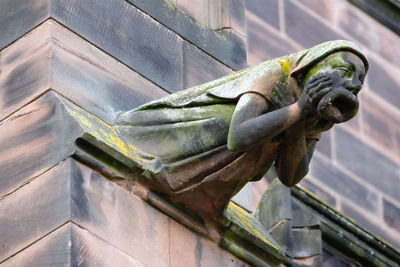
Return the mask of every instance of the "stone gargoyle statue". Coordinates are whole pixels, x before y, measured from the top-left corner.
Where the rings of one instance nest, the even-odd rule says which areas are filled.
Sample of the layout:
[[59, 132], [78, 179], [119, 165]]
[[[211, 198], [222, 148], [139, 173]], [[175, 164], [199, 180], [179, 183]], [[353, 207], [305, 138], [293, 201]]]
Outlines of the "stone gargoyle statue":
[[119, 114], [116, 127], [122, 139], [137, 150], [137, 155], [134, 160], [142, 171], [150, 188], [167, 196], [169, 200], [191, 210], [203, 217], [219, 219], [232, 196], [236, 193], [248, 182], [260, 179], [271, 166], [275, 166], [278, 177], [285, 186], [292, 186], [299, 182], [307, 173], [314, 148], [322, 132], [331, 128], [334, 124], [349, 120], [357, 113], [358, 105], [357, 95], [361, 88], [368, 68], [368, 61], [358, 46], [348, 41], [339, 40], [324, 43], [303, 51], [267, 61], [254, 67], [248, 68], [211, 82], [175, 93], [163, 98], [150, 102], [130, 111]]

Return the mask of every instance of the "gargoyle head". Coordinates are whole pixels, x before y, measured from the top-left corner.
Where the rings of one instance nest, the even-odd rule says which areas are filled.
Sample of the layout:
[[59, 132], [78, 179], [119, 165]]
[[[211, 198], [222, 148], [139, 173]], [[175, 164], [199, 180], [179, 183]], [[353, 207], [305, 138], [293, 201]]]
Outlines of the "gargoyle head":
[[358, 92], [361, 90], [365, 77], [367, 69], [362, 59], [357, 55], [349, 51], [340, 51], [329, 55], [311, 67], [305, 76], [303, 82], [305, 85], [306, 81], [315, 75], [321, 75], [328, 76], [331, 81], [331, 90], [322, 97], [318, 104], [317, 110], [319, 115], [329, 121], [336, 123], [340, 123], [348, 120], [355, 116], [358, 110], [359, 103], [357, 97]]

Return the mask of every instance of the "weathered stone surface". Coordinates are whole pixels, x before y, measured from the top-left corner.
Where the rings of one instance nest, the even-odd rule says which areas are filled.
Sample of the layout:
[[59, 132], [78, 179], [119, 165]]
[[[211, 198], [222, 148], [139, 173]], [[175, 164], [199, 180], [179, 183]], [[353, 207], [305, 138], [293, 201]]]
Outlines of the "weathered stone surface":
[[314, 256], [322, 254], [322, 237], [320, 229], [300, 228], [296, 228], [292, 230], [293, 240], [293, 248], [292, 252], [294, 257], [302, 258]]
[[149, 1], [133, 0], [126, 0], [143, 10], [160, 22], [168, 27], [190, 42], [194, 44], [233, 69], [237, 70], [244, 67], [246, 64], [246, 54], [244, 40], [235, 33], [230, 30], [214, 31], [214, 30], [201, 27], [197, 24], [195, 20], [164, 0]]
[[5, 117], [34, 99], [49, 89], [53, 89], [80, 106], [111, 124], [112, 124], [118, 112], [127, 110], [156, 98], [166, 95], [166, 92], [127, 67], [54, 21], [47, 21], [29, 34], [3, 51], [0, 57], [0, 65], [2, 72], [0, 79], [0, 85], [2, 89], [0, 95], [0, 119]]
[[[270, 25], [277, 29], [279, 29], [280, 24], [279, 23], [279, 3], [278, 5], [279, 0], [253, 0], [251, 1], [247, 1], [245, 2], [247, 11], [249, 11]], [[248, 30], [252, 30], [252, 26], [248, 23]], [[249, 44], [251, 45], [252, 41], [250, 40]], [[261, 31], [260, 34], [262, 34]]]
[[363, 118], [363, 131], [367, 136], [375, 141], [384, 149], [396, 155], [396, 153], [400, 159], [400, 151], [397, 151], [396, 143], [400, 140], [400, 117], [394, 110], [387, 107], [378, 102], [375, 97], [370, 94], [364, 94], [362, 100], [363, 105], [361, 106], [361, 110]]
[[338, 33], [334, 31], [320, 20], [319, 20], [312, 16], [304, 9], [290, 0], [285, 0], [284, 3], [285, 8], [284, 9], [285, 26], [286, 32], [289, 36], [304, 47], [310, 47], [324, 41], [339, 39], [346, 39]]
[[198, 266], [249, 266], [240, 260], [223, 250], [219, 248], [214, 244], [195, 233], [192, 232], [181, 225], [171, 220], [170, 225], [170, 266], [173, 267]]
[[38, 96], [50, 88], [50, 63], [48, 57], [50, 49], [50, 45], [48, 41], [49, 31], [49, 27], [40, 27], [32, 32], [33, 34], [28, 35], [2, 51], [0, 57], [0, 66], [1, 70], [0, 81], [0, 121]]
[[325, 201], [334, 207], [336, 204], [336, 198], [330, 194], [320, 187], [311, 182], [307, 177], [301, 181], [300, 184], [301, 185], [312, 192]]
[[2, 266], [125, 266], [144, 267], [145, 265], [117, 249], [105, 241], [95, 236], [86, 230], [79, 227], [73, 223], [67, 223], [49, 234], [42, 239], [34, 243], [11, 258], [2, 263]]
[[230, 27], [244, 37], [246, 36], [246, 28], [245, 7], [245, 1], [243, 0], [229, 0], [230, 18]]
[[25, 34], [49, 17], [50, 0], [34, 0], [30, 1], [18, 0], [5, 0], [0, 2], [0, 50]]
[[[395, 199], [400, 200], [400, 187], [392, 185], [398, 184], [400, 177], [400, 167], [394, 162], [343, 129], [337, 128], [335, 132], [336, 143], [341, 145], [336, 147], [336, 156], [337, 160], [340, 164], [356, 174], [366, 182], [374, 186], [378, 189], [390, 195]], [[370, 199], [366, 199], [366, 196], [373, 196], [372, 192], [369, 192], [361, 189], [363, 185], [357, 184], [353, 191], [363, 193], [362, 199], [366, 202], [360, 202], [366, 204], [370, 203], [369, 208], [374, 206]], [[344, 178], [340, 183], [332, 179], [326, 179], [326, 183], [335, 181], [335, 186], [341, 186], [345, 182]], [[348, 184], [347, 183], [347, 187], [337, 192], [343, 193], [352, 185]], [[316, 176], [323, 179], [324, 175]], [[312, 162], [316, 163], [314, 158]], [[357, 199], [355, 203], [359, 203]]]
[[91, 2], [83, 1], [65, 1], [61, 0], [53, 1], [49, 4], [49, 0], [45, 1], [32, 1], [19, 4], [22, 10], [14, 9], [16, 3], [10, 1], [0, 2], [0, 9], [8, 15], [1, 16], [7, 19], [1, 24], [0, 33], [3, 47], [11, 43], [48, 18], [53, 18], [91, 42], [106, 52], [138, 72], [142, 75], [149, 78], [160, 86], [168, 90], [182, 89], [183, 84], [182, 77], [182, 42], [178, 36], [125, 1], [104, 2], [100, 1]]
[[[384, 230], [380, 224], [372, 221], [369, 217], [364, 214], [357, 209], [345, 203], [342, 203], [342, 211], [346, 214], [347, 214], [353, 219], [361, 226], [366, 228], [367, 230], [379, 235], [381, 237], [388, 242], [398, 247], [400, 247], [400, 234], [396, 234], [392, 232], [390, 234], [389, 232]], [[377, 215], [373, 215], [371, 216], [375, 216]]]
[[181, 9], [200, 23], [204, 25], [206, 25], [206, 18], [207, 14], [206, 5], [206, 0], [176, 0], [176, 3], [177, 7]]
[[[2, 249], [0, 253], [0, 261], [5, 259], [36, 241], [40, 238], [67, 222], [72, 221], [108, 243], [119, 250], [144, 263], [151, 266], [167, 266], [169, 259], [168, 251], [169, 245], [169, 218], [130, 194], [115, 184], [108, 181], [92, 170], [72, 160], [67, 160], [0, 201], [0, 237]], [[157, 257], [153, 257], [156, 252]]]
[[184, 42], [183, 50], [184, 66], [184, 88], [189, 88], [203, 83], [208, 82], [229, 74], [233, 71], [225, 65], [217, 61], [216, 60], [187, 42]]
[[313, 228], [315, 229], [319, 227], [320, 223], [320, 218], [318, 214], [299, 201], [293, 198], [292, 201], [292, 214], [293, 214], [291, 223], [293, 228], [302, 228], [306, 227]]
[[125, 1], [93, 1], [95, 2], [81, 1], [58, 0], [52, 2], [51, 9], [51, 14], [55, 19], [82, 36], [103, 50], [167, 90], [174, 90], [177, 88], [182, 88], [182, 41], [175, 33], [169, 30], [136, 8]]
[[324, 19], [324, 20], [331, 21], [334, 15], [335, 7], [336, 7], [332, 1], [309, 0], [297, 0], [295, 1], [299, 2], [304, 6], [313, 11], [317, 15]]
[[[341, 1], [335, 4], [337, 19], [337, 23], [340, 28], [366, 47], [375, 52], [396, 66], [400, 68], [400, 53], [398, 46], [400, 39], [399, 35], [395, 33], [380, 23], [377, 23], [376, 20], [364, 12], [357, 8], [356, 8], [350, 3], [346, 1]], [[381, 12], [385, 9], [376, 8], [376, 12]], [[360, 1], [367, 3], [372, 1]], [[392, 19], [398, 23], [398, 19]], [[384, 1], [375, 1], [379, 3]], [[385, 15], [389, 18], [389, 14]]]
[[281, 221], [286, 220], [290, 220], [292, 217], [290, 188], [286, 187], [280, 182], [278, 178], [275, 178], [273, 182], [269, 186], [267, 190], [264, 194], [258, 206], [256, 216], [264, 227], [268, 230], [273, 226]]
[[50, 92], [44, 96], [30, 104], [0, 123], [0, 196], [9, 193], [28, 181], [62, 160], [73, 154], [75, 148], [74, 142], [76, 137], [81, 136], [82, 131], [78, 124], [66, 114], [65, 110], [58, 97], [54, 93]]
[[392, 88], [398, 88], [400, 85], [400, 69], [394, 68], [390, 68], [389, 66], [385, 66], [381, 61], [374, 60], [373, 58], [370, 58], [370, 66], [369, 76], [368, 80], [370, 89], [375, 93], [393, 105], [393, 106], [398, 107], [400, 100], [400, 90], [395, 90]]
[[70, 199], [69, 194], [70, 190], [69, 181], [69, 176], [77, 174], [72, 169], [71, 162], [67, 161], [62, 163], [39, 177], [17, 191], [1, 200], [0, 203], [0, 237], [1, 243], [0, 258], [0, 262], [4, 260], [33, 243], [37, 240], [65, 223], [70, 215]]
[[290, 220], [285, 219], [278, 222], [268, 230], [271, 235], [276, 242], [284, 249], [286, 250], [287, 254], [291, 255], [293, 243], [292, 240], [292, 229], [291, 220]]
[[[249, 213], [232, 202], [230, 202], [225, 212], [225, 218], [230, 220], [229, 229], [225, 231], [223, 238], [222, 246], [236, 255], [240, 255], [245, 258], [252, 258], [251, 254], [253, 253], [257, 254], [261, 253], [263, 258], [266, 256], [273, 261], [278, 260], [285, 262], [289, 261], [285, 252], [271, 236], [259, 220]], [[249, 243], [252, 244], [253, 249], [246, 250]], [[244, 245], [244, 249], [240, 247]], [[249, 253], [251, 255], [245, 255]], [[255, 261], [258, 262], [259, 259]]]
[[[363, 203], [364, 207], [372, 211], [376, 211], [378, 207], [377, 195], [366, 187], [361, 184], [350, 177], [331, 163], [324, 159], [318, 155], [314, 155], [314, 156], [311, 162], [311, 175], [316, 178], [320, 181], [334, 190], [339, 194], [357, 203]], [[341, 145], [339, 151], [350, 150], [350, 148], [346, 148], [346, 144], [340, 139], [337, 143]], [[359, 158], [350, 160], [348, 158], [349, 162], [345, 166], [353, 164], [360, 164], [356, 162], [360, 159]], [[338, 161], [342, 162], [343, 159], [338, 154]]]
[[[268, 60], [272, 58], [278, 57], [300, 50], [301, 48], [296, 46], [293, 42], [286, 38], [278, 34], [277, 32], [266, 26], [264, 21], [259, 17], [255, 15], [250, 11], [246, 11], [247, 25], [248, 55], [248, 61], [249, 65], [255, 65], [265, 60]], [[245, 3], [252, 3], [252, 1], [248, 1]]]
[[400, 229], [400, 208], [389, 201], [385, 200], [383, 200], [383, 210], [385, 222], [391, 227], [398, 230]]

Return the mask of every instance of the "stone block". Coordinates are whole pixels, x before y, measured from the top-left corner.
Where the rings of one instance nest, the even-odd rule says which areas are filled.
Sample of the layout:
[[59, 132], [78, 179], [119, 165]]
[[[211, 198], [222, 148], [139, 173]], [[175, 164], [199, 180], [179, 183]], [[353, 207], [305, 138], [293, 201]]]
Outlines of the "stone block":
[[200, 23], [205, 24], [206, 24], [206, 0], [176, 0], [176, 3], [177, 7], [181, 9], [189, 15], [193, 17], [194, 19]]
[[264, 194], [258, 206], [256, 216], [257, 218], [267, 231], [276, 224], [282, 221], [287, 220], [291, 220], [292, 216], [291, 203], [291, 197], [290, 188], [286, 187], [280, 182], [278, 178], [275, 178], [269, 186], [267, 190]]
[[[336, 144], [338, 144], [335, 149], [336, 157], [337, 162], [360, 177], [366, 183], [370, 184], [379, 190], [391, 196], [396, 200], [400, 200], [400, 187], [392, 185], [398, 184], [400, 177], [400, 166], [350, 133], [340, 128], [335, 128], [335, 134]], [[374, 206], [371, 201], [375, 195], [368, 191], [362, 190], [362, 184], [357, 185], [358, 190], [354, 188], [355, 191], [363, 194], [364, 198], [368, 196], [372, 198], [371, 200], [365, 199], [365, 203], [358, 201], [355, 198], [356, 203], [363, 203], [363, 206], [368, 207]], [[343, 190], [338, 192], [342, 193], [350, 189], [343, 188]], [[351, 188], [348, 184], [346, 188]], [[333, 183], [334, 180], [329, 180]], [[320, 179], [324, 178], [322, 175]], [[340, 185], [340, 183], [335, 184]]]
[[292, 253], [294, 258], [302, 258], [316, 256], [322, 254], [322, 235], [321, 230], [317, 229], [303, 228], [297, 228], [292, 230], [293, 240], [293, 249]]
[[372, 91], [391, 104], [397, 108], [400, 102], [400, 90], [396, 90], [393, 88], [399, 88], [400, 84], [400, 69], [394, 68], [389, 67], [391, 66], [385, 66], [383, 62], [370, 57], [369, 59], [370, 63], [370, 69], [368, 75], [368, 79], [369, 87]]
[[305, 48], [309, 48], [318, 44], [325, 41], [341, 39], [346, 39], [341, 35], [328, 26], [329, 25], [313, 16], [305, 9], [300, 6], [294, 2], [290, 0], [284, 0], [284, 9], [285, 27], [287, 35], [297, 42]]
[[1, 91], [0, 96], [0, 121], [33, 100], [41, 94], [50, 89], [50, 62], [48, 56], [51, 46], [48, 40], [50, 33], [49, 27], [43, 26], [31, 32], [34, 33], [22, 38], [2, 51], [0, 57], [0, 67], [1, 69], [0, 84]]
[[30, 31], [49, 17], [50, 0], [34, 0], [30, 1], [20, 0], [5, 0], [0, 2], [0, 50]]
[[383, 202], [383, 213], [386, 224], [395, 229], [400, 233], [400, 207], [398, 206], [397, 206], [389, 201], [384, 199]]
[[311, 209], [301, 202], [293, 198], [291, 203], [293, 216], [292, 219], [291, 223], [293, 228], [307, 228], [319, 229], [320, 223], [320, 215]]
[[106, 52], [165, 89], [170, 90], [178, 88], [182, 90], [182, 45], [181, 40], [176, 34], [125, 1], [106, 2], [102, 1], [89, 2], [85, 1], [66, 1], [62, 0], [48, 1], [38, 1], [1, 1], [0, 10], [5, 13], [0, 17], [5, 19], [0, 29], [0, 34], [2, 38], [1, 48], [5, 47], [29, 31], [48, 18], [53, 18], [91, 42]]
[[34, 243], [41, 238], [67, 222], [72, 222], [126, 254], [149, 266], [168, 266], [169, 258], [169, 218], [112, 182], [108, 181], [93, 170], [72, 160], [67, 160], [0, 201], [0, 237], [2, 249], [0, 253], [0, 261], [6, 259], [17, 252]]
[[373, 95], [369, 94], [364, 94], [361, 103], [361, 109], [363, 121], [363, 133], [373, 140], [375, 140], [383, 148], [395, 155], [397, 154], [396, 148], [396, 139], [398, 139], [398, 133], [400, 133], [400, 117], [391, 109], [377, 101]]
[[0, 79], [0, 86], [2, 90], [0, 97], [0, 120], [30, 102], [41, 94], [50, 89], [55, 90], [78, 105], [111, 124], [113, 123], [118, 112], [129, 110], [152, 99], [161, 97], [167, 94], [166, 92], [131, 69], [117, 61], [113, 58], [54, 21], [47, 21], [29, 34], [2, 51], [0, 58], [0, 65], [2, 72]]
[[0, 256], [0, 262], [25, 248], [65, 223], [68, 219], [70, 211], [70, 200], [69, 193], [70, 189], [68, 177], [76, 170], [72, 170], [71, 162], [67, 161], [62, 163], [43, 174], [15, 192], [0, 200], [0, 240], [1, 245]]
[[150, 17], [130, 4], [126, 1], [82, 1], [54, 0], [51, 6], [51, 13], [53, 18], [80, 35], [98, 47], [165, 89], [169, 91], [173, 91], [177, 88], [182, 89], [182, 66], [183, 62], [182, 55], [182, 40], [172, 31], [166, 28]]
[[203, 27], [199, 27], [198, 23], [190, 16], [189, 16], [166, 1], [162, 0], [147, 1], [135, 0], [126, 0], [130, 3], [147, 13], [161, 23], [175, 32], [180, 36], [222, 62], [232, 69], [238, 70], [246, 66], [246, 51], [244, 39], [234, 32], [228, 29], [224, 29], [219, 31], [215, 31], [212, 29]]
[[279, 244], [281, 248], [285, 250], [288, 255], [292, 255], [293, 243], [292, 227], [291, 220], [286, 220], [286, 219], [276, 223], [272, 228], [268, 229], [269, 232], [273, 239]]
[[[372, 191], [350, 177], [330, 162], [315, 154], [311, 162], [311, 175], [336, 192], [351, 201], [360, 205], [365, 209], [369, 210], [372, 212], [378, 210], [378, 198], [375, 192]], [[340, 153], [348, 153], [347, 144], [343, 144], [342, 140], [339, 140], [338, 145]], [[362, 164], [355, 161], [360, 160], [356, 158], [349, 161], [348, 165], [353, 164]], [[342, 163], [342, 158], [338, 155], [338, 161]], [[356, 150], [352, 153], [358, 153]]]
[[337, 25], [350, 36], [355, 39], [361, 44], [383, 57], [394, 65], [400, 68], [400, 52], [398, 48], [400, 44], [400, 37], [395, 33], [374, 19], [368, 14], [367, 14], [347, 1], [339, 1], [336, 3]]
[[208, 82], [229, 74], [233, 72], [230, 68], [218, 61], [189, 43], [185, 42], [183, 47], [184, 69], [184, 88], [188, 88]]
[[229, 0], [230, 14], [230, 27], [244, 37], [246, 36], [246, 28], [245, 7], [245, 1], [243, 0]]
[[332, 21], [334, 13], [335, 4], [333, 1], [319, 0], [294, 0], [298, 3], [299, 3], [308, 9], [312, 11], [317, 15], [328, 22]]
[[144, 267], [145, 265], [112, 246], [103, 240], [95, 236], [86, 230], [79, 227], [73, 223], [67, 223], [31, 245], [12, 257], [2, 263], [2, 266], [121, 266]]
[[[247, 25], [248, 60], [248, 65], [255, 65], [266, 60], [267, 60], [282, 56], [301, 50], [301, 47], [297, 46], [291, 41], [265, 25], [267, 24], [260, 18], [250, 11], [246, 11]], [[248, 4], [251, 1], [247, 1]]]
[[75, 121], [65, 114], [65, 109], [55, 94], [50, 92], [34, 102], [26, 106], [0, 123], [0, 197], [11, 192], [33, 178], [74, 153], [75, 149], [74, 143], [76, 138], [82, 134], [82, 130]]
[[187, 229], [183, 226], [171, 220], [170, 225], [170, 266], [173, 267], [198, 266], [213, 266], [217, 267], [220, 266], [248, 266], [246, 264], [221, 248], [217, 247], [215, 244], [193, 232]]
[[[279, 30], [279, 0], [250, 0], [252, 1], [247, 1], [246, 0], [245, 5], [247, 12], [250, 12], [255, 15], [261, 20], [266, 23]], [[248, 30], [251, 30], [251, 26], [252, 25], [248, 24]]]

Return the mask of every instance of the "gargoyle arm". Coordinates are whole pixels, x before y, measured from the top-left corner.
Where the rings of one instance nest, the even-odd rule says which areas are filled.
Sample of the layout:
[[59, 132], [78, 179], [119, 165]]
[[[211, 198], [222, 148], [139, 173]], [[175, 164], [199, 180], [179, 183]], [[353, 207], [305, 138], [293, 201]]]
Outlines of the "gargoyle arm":
[[267, 140], [271, 139], [287, 129], [299, 121], [302, 117], [302, 111], [297, 103], [292, 104], [273, 111], [267, 112], [268, 108], [268, 103], [266, 99], [257, 93], [248, 93], [241, 96], [232, 117], [229, 130], [228, 139], [228, 149], [235, 151], [246, 151], [255, 146]]
[[308, 172], [309, 166], [318, 138], [315, 136], [311, 137], [307, 137], [305, 130], [305, 124], [303, 121], [299, 121], [286, 130], [284, 134], [284, 138], [281, 144], [277, 159], [275, 161], [275, 165], [278, 177], [280, 178], [281, 182], [287, 186], [292, 186], [298, 183]]

